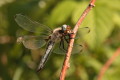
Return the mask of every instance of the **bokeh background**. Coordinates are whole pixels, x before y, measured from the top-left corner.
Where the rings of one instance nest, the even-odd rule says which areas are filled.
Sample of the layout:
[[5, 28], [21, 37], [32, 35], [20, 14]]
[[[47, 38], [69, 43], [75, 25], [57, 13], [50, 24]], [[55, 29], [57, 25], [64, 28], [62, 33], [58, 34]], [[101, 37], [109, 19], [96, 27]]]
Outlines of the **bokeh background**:
[[[17, 36], [19, 32], [27, 34], [28, 32], [22, 29], [17, 24], [14, 19], [14, 16], [19, 13], [23, 14], [29, 17], [33, 20], [35, 20], [52, 28], [55, 28], [64, 24], [67, 24], [71, 26], [74, 26], [83, 11], [87, 6], [89, 2], [89, 0], [0, 0], [0, 80], [58, 80], [64, 59], [63, 55], [54, 54], [54, 52], [50, 57], [44, 68], [41, 72], [37, 73], [35, 71], [40, 59], [44, 53], [45, 47], [42, 48], [37, 50], [31, 50], [27, 49], [21, 44], [16, 43]], [[120, 0], [97, 0], [95, 4], [96, 5], [90, 12], [85, 19], [80, 27], [84, 27], [88, 26], [90, 28], [91, 32], [83, 37], [77, 40], [79, 44], [79, 40], [83, 40], [85, 43], [85, 48], [81, 54], [72, 55], [70, 62], [70, 69], [67, 71], [66, 80], [97, 80], [97, 77], [102, 67], [109, 58], [113, 56], [114, 52], [120, 47]], [[120, 78], [120, 57], [119, 55], [105, 73], [102, 80], [119, 80]]]

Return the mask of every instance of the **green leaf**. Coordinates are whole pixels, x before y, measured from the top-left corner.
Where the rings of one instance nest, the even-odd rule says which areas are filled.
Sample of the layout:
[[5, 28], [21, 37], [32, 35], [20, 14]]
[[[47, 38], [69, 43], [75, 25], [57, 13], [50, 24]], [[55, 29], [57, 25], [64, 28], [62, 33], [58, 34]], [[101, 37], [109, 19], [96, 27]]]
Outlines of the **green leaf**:
[[88, 76], [87, 72], [85, 68], [81, 68], [79, 69], [80, 73], [79, 75], [81, 78], [81, 80], [89, 80], [88, 77]]
[[119, 76], [120, 72], [119, 68], [120, 66], [116, 67], [118, 66], [114, 67], [109, 67], [105, 73], [103, 77], [103, 80], [119, 80]]
[[101, 5], [110, 7], [112, 9], [116, 10], [120, 10], [119, 5], [120, 5], [120, 1], [118, 0], [97, 0], [95, 4], [97, 8], [97, 5]]
[[94, 68], [96, 72], [99, 72], [100, 68], [101, 70], [102, 65], [99, 61], [90, 57], [86, 57], [89, 59], [87, 61], [86, 59], [86, 64], [89, 68], [90, 67]]
[[120, 28], [120, 21], [119, 23], [120, 19], [120, 14], [116, 12], [114, 15], [114, 20], [115, 24], [117, 24]]
[[79, 2], [81, 3], [77, 3], [77, 5], [72, 15], [72, 21], [75, 25], [76, 23], [83, 12], [87, 6], [88, 4], [88, 2]]
[[[98, 6], [96, 7], [91, 11], [90, 12], [87, 16], [83, 22], [81, 26], [85, 26], [84, 27], [86, 26], [90, 28], [91, 29], [91, 33], [90, 31], [89, 35], [86, 36], [85, 39], [86, 40], [88, 44], [92, 49], [101, 45], [101, 43], [103, 43], [109, 35], [110, 35], [113, 28], [113, 13], [111, 9], [107, 6], [102, 6], [102, 4], [99, 5], [95, 4]], [[83, 12], [83, 11], [82, 9], [78, 7], [73, 15], [72, 19], [75, 21], [73, 21], [74, 25], [77, 21], [77, 20], [76, 18], [80, 16], [81, 12]], [[84, 9], [86, 3], [84, 2], [82, 3], [80, 3], [82, 8]]]
[[13, 75], [13, 80], [20, 80], [20, 78], [23, 72], [23, 68], [20, 67], [16, 69], [18, 70], [15, 71], [14, 77]]
[[112, 1], [113, 0], [108, 0], [107, 2], [108, 4], [107, 5], [113, 9], [120, 10], [120, 0], [116, 0]]
[[53, 10], [51, 14], [51, 16], [49, 20], [49, 24], [53, 26], [53, 25], [57, 24], [61, 24], [65, 22], [67, 19], [68, 21], [68, 19], [71, 14], [73, 10], [76, 5], [75, 1], [63, 1], [57, 5]]

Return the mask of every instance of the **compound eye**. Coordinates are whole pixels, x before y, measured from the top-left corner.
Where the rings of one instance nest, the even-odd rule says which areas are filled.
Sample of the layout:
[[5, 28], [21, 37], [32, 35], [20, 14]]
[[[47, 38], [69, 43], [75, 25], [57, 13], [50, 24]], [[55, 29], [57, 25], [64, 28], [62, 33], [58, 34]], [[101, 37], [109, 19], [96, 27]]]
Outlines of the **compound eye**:
[[63, 32], [64, 31], [67, 29], [67, 25], [63, 25], [62, 28]]

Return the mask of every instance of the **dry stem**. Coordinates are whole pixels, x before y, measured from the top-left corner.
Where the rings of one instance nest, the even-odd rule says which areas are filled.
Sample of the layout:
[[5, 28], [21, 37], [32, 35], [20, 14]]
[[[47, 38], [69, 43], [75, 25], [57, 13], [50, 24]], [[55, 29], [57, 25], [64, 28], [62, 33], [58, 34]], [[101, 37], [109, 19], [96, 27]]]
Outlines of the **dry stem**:
[[100, 71], [99, 76], [98, 74], [98, 79], [96, 80], [102, 80], [102, 78], [106, 71], [110, 66], [116, 58], [116, 57], [120, 55], [120, 48], [118, 48], [111, 58], [106, 62]]
[[74, 39], [78, 30], [78, 28], [82, 22], [83, 20], [91, 9], [94, 7], [95, 0], [91, 0], [87, 8], [86, 8], [81, 16], [75, 26], [73, 30], [74, 34], [71, 34], [72, 40], [71, 38], [69, 43], [67, 52], [65, 58], [61, 72], [60, 76], [60, 80], [64, 80], [65, 78], [66, 72], [69, 67], [69, 62], [72, 50], [73, 45], [74, 43]]

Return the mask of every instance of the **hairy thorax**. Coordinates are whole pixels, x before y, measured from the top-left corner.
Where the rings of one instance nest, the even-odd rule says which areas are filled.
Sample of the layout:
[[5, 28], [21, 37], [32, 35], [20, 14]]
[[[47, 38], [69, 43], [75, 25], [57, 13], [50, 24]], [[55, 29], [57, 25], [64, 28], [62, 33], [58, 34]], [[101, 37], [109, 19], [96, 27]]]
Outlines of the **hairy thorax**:
[[61, 28], [57, 28], [53, 30], [53, 32], [50, 36], [50, 40], [54, 41], [54, 42], [62, 37], [62, 34], [60, 32]]

